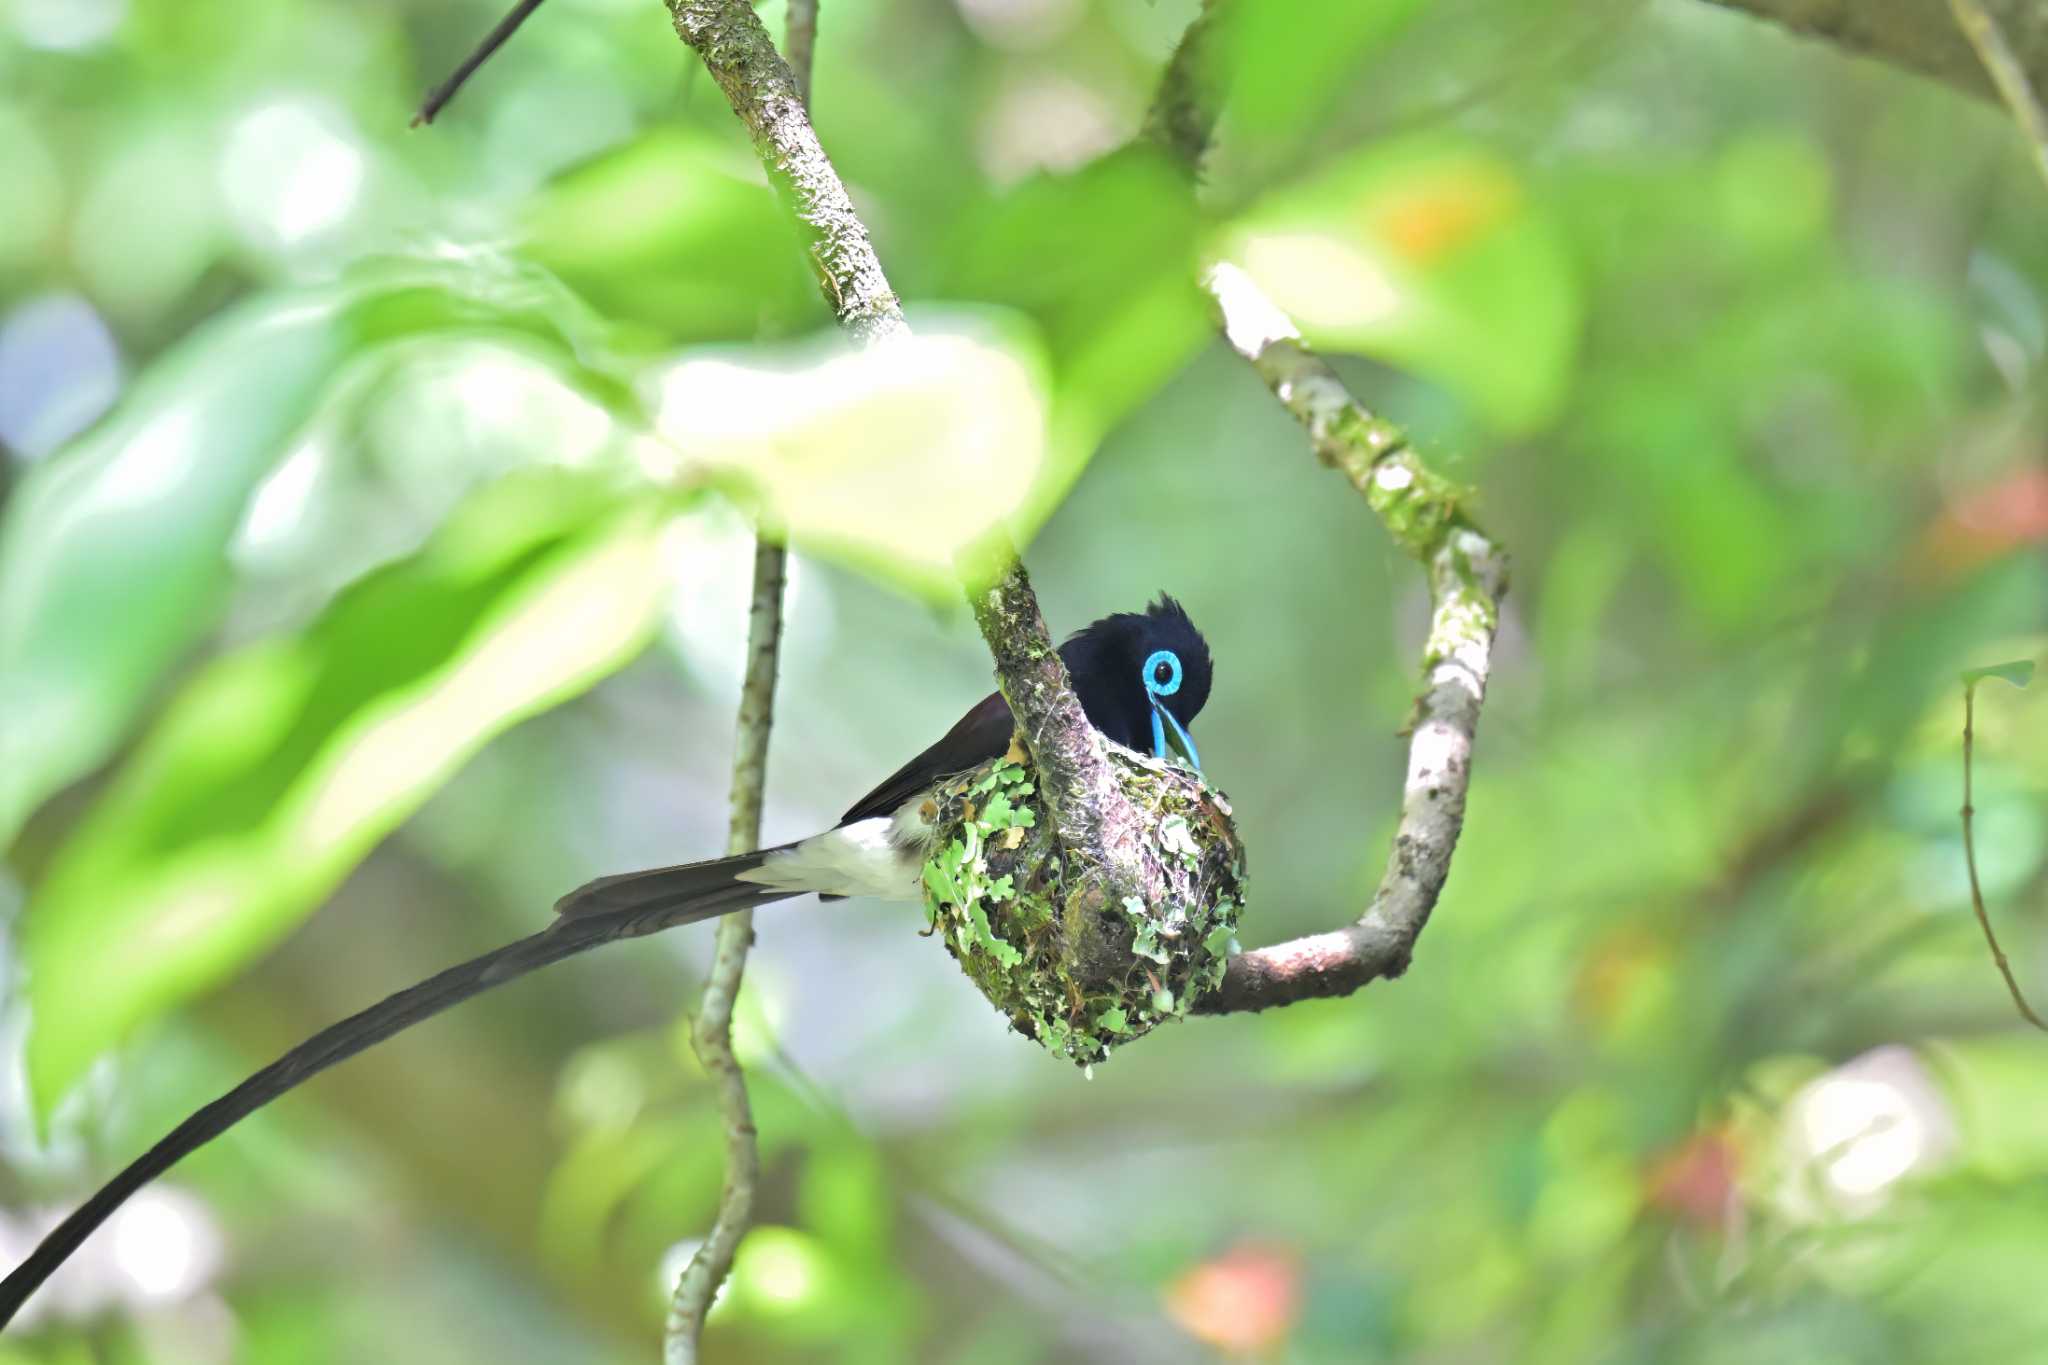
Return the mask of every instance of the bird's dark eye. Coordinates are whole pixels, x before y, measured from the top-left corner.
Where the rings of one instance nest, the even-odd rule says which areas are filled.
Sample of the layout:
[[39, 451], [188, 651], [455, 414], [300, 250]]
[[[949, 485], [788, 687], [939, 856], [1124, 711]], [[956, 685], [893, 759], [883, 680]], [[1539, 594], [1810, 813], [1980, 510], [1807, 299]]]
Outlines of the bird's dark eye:
[[1141, 671], [1141, 678], [1148, 693], [1158, 696], [1172, 695], [1179, 689], [1182, 679], [1182, 666], [1177, 656], [1172, 650], [1158, 650], [1148, 657]]

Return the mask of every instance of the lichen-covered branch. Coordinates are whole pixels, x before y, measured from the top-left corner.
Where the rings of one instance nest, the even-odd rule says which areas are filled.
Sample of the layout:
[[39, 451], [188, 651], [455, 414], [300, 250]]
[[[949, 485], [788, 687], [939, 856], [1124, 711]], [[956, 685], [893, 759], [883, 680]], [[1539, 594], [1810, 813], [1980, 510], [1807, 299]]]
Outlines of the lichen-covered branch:
[[[1958, 27], [1963, 31], [2028, 141], [2031, 152], [2044, 178], [2048, 180], [2048, 109], [2044, 109], [2038, 91], [2047, 87], [2031, 77], [2009, 40], [2003, 25], [1985, 0], [1950, 0], [1950, 6]], [[2032, 11], [2037, 16], [2043, 12], [2038, 4]]]
[[[1854, 54], [1866, 56], [1943, 82], [1972, 96], [1996, 102], [2001, 95], [1964, 34], [1957, 28], [1945, 0], [1709, 0], [1716, 4], [1772, 21], [1801, 36], [1825, 41]], [[2034, 89], [2048, 89], [2048, 7], [2035, 0], [1981, 0], [1981, 7], [2008, 38], [2014, 58]]]
[[981, 585], [970, 570], [968, 595], [977, 623], [994, 659], [999, 684], [1025, 742], [1067, 872], [1060, 903], [1068, 965], [1077, 976], [1090, 979], [1124, 956], [1106, 942], [1102, 912], [1129, 899], [1151, 903], [1145, 857], [1147, 825], [1112, 769], [1104, 737], [1088, 720], [1064, 663], [1052, 641], [1020, 559], [1005, 540], [994, 552], [1001, 571]]
[[747, 0], [668, 0], [677, 32], [698, 55], [746, 127], [767, 174], [801, 226], [823, 290], [841, 326], [858, 341], [869, 343], [908, 332], [901, 308], [849, 196], [817, 138], [805, 110], [803, 85], [776, 49], [762, 21]]
[[1233, 956], [1220, 987], [1197, 1006], [1204, 1014], [1257, 1010], [1305, 999], [1347, 994], [1375, 979], [1401, 975], [1443, 888], [1463, 823], [1472, 752], [1507, 575], [1506, 558], [1462, 513], [1458, 488], [1429, 469], [1411, 449], [1399, 429], [1363, 408], [1328, 364], [1306, 347], [1290, 323], [1240, 271], [1218, 265], [1207, 280], [1228, 339], [1305, 429], [1318, 456], [1347, 477], [1372, 507], [1396, 542], [1423, 565], [1428, 575], [1434, 610], [1423, 654], [1425, 685], [1413, 718], [1402, 809], [1386, 871], [1363, 916], [1344, 928]]
[[[753, 138], [757, 152], [807, 233], [823, 284], [842, 326], [856, 339], [869, 344], [908, 334], [907, 324], [850, 199], [812, 130], [795, 75], [782, 60], [747, 0], [669, 0], [679, 33], [701, 56]], [[1069, 855], [1095, 867], [1094, 892], [1136, 884], [1122, 840], [1141, 824], [1110, 772], [1100, 736], [1086, 721], [1013, 546], [999, 533], [981, 545], [966, 574], [967, 594], [994, 660], [1001, 687], [1018, 715], [1041, 784]]]
[[[664, 1357], [667, 1365], [694, 1365], [704, 1319], [718, 1287], [728, 1273], [750, 1221], [759, 1170], [758, 1145], [744, 1074], [731, 1045], [732, 1016], [753, 935], [753, 912], [743, 911], [723, 917], [718, 927], [713, 965], [691, 1031], [692, 1050], [716, 1085], [725, 1138], [726, 1173], [714, 1225], [675, 1284], [666, 1321]], [[786, 562], [784, 549], [764, 536], [757, 540], [748, 631], [747, 660], [736, 726], [728, 853], [742, 853], [760, 847], [765, 775], [781, 634]]]
[[1412, 732], [1402, 811], [1388, 865], [1373, 900], [1357, 922], [1342, 929], [1242, 954], [1232, 960], [1221, 988], [1201, 1005], [1205, 1012], [1225, 1013], [1348, 993], [1377, 978], [1401, 974], [1441, 892], [1462, 826], [1472, 747], [1488, 675], [1499, 601], [1506, 590], [1506, 557], [1462, 517], [1456, 488], [1428, 469], [1408, 446], [1400, 430], [1359, 405], [1326, 362], [1302, 345], [1290, 324], [1237, 271], [1219, 266], [1209, 280], [1229, 340], [1306, 430], [1319, 457], [1350, 479], [1404, 550], [1424, 564], [1434, 604], [1424, 655], [1426, 690], [1419, 699]]
[[[1293, 324], [1241, 270], [1219, 263], [1204, 278], [1226, 338], [1306, 431], [1317, 456], [1350, 479], [1400, 546], [1425, 568], [1434, 606], [1423, 656], [1425, 689], [1416, 702], [1401, 815], [1386, 872], [1360, 919], [1341, 929], [1235, 955], [1219, 986], [1196, 1005], [1198, 1013], [1231, 1013], [1350, 993], [1372, 980], [1402, 974], [1443, 888], [1463, 822], [1472, 751], [1507, 574], [1505, 556], [1462, 514], [1459, 489], [1423, 464], [1398, 427], [1373, 414], [1355, 398], [1332, 368], [1305, 345]], [[1146, 121], [1146, 134], [1193, 176], [1198, 172], [1231, 73], [1218, 67], [1211, 36], [1224, 0], [1210, 0], [1181, 41]]]

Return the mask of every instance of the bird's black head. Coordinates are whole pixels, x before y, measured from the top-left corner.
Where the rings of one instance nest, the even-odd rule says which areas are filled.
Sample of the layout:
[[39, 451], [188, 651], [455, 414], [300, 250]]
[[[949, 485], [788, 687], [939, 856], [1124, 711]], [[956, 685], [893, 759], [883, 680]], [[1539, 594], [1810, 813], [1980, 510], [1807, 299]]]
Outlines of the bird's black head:
[[1188, 728], [1209, 697], [1213, 666], [1206, 642], [1177, 601], [1164, 594], [1142, 613], [1118, 613], [1104, 617], [1074, 635], [1060, 649], [1089, 720], [1109, 738], [1125, 746], [1163, 759], [1176, 750], [1199, 772], [1199, 760]]

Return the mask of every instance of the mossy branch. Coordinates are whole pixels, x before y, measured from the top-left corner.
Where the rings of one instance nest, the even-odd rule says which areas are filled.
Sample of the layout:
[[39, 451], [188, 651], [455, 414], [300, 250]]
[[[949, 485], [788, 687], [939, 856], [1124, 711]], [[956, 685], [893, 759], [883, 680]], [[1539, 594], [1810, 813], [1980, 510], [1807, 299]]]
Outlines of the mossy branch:
[[1506, 556], [1466, 518], [1462, 490], [1427, 467], [1398, 428], [1369, 412], [1240, 272], [1219, 265], [1208, 279], [1228, 340], [1307, 431], [1318, 456], [1347, 477], [1380, 518], [1387, 531], [1427, 572], [1434, 605], [1423, 651], [1424, 689], [1415, 707], [1401, 813], [1387, 867], [1371, 902], [1357, 921], [1341, 929], [1239, 954], [1230, 960], [1221, 986], [1196, 1007], [1203, 1014], [1257, 1010], [1305, 999], [1349, 994], [1373, 980], [1402, 974], [1445, 884], [1463, 823], [1472, 754], [1507, 577]]
[[[1219, 263], [1204, 278], [1225, 337], [1303, 427], [1318, 458], [1350, 479], [1398, 545], [1425, 568], [1434, 603], [1423, 652], [1424, 688], [1413, 715], [1402, 812], [1385, 874], [1362, 916], [1343, 928], [1234, 956], [1219, 987], [1196, 1004], [1197, 1013], [1230, 1013], [1349, 993], [1375, 979], [1401, 975], [1440, 895], [1462, 827], [1473, 747], [1507, 575], [1505, 555], [1465, 516], [1463, 489], [1434, 471], [1413, 451], [1400, 427], [1372, 413], [1350, 393], [1340, 376], [1305, 344], [1291, 320], [1239, 269]], [[1211, 38], [1228, 0], [1210, 0], [1181, 40], [1145, 123], [1146, 134], [1196, 179], [1229, 82]]]

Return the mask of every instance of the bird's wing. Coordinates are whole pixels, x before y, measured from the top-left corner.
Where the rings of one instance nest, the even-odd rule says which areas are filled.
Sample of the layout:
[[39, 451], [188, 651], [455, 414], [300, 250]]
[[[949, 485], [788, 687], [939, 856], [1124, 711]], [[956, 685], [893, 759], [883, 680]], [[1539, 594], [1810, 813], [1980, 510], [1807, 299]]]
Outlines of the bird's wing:
[[934, 785], [942, 777], [970, 770], [1007, 752], [1014, 727], [1011, 711], [1000, 693], [992, 693], [968, 711], [942, 738], [898, 769], [847, 811], [840, 824], [891, 815], [912, 797]]

